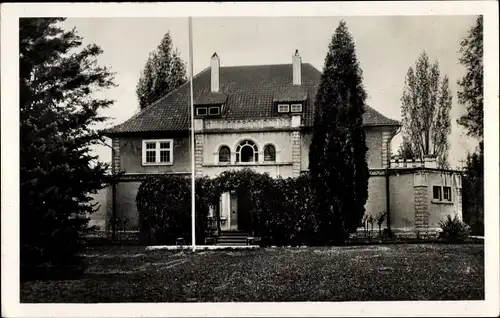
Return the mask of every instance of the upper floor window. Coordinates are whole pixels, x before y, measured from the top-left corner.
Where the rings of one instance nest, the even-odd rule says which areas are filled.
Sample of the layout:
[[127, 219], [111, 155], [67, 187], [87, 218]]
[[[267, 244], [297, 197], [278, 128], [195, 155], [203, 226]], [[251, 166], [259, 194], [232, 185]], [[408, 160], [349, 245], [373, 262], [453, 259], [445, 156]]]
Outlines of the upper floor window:
[[221, 105], [216, 105], [212, 106], [198, 106], [194, 109], [196, 110], [195, 112], [196, 116], [205, 117], [217, 116], [221, 115]]
[[220, 147], [218, 155], [219, 157], [219, 162], [224, 163], [229, 163], [231, 154], [230, 149], [228, 146], [224, 146]]
[[203, 116], [207, 115], [207, 108], [205, 107], [200, 107], [196, 108], [196, 115], [199, 116]]
[[236, 162], [258, 162], [258, 148], [256, 144], [252, 141], [250, 140], [244, 140], [237, 146], [236, 151]]
[[274, 146], [272, 145], [266, 145], [264, 148], [264, 161], [268, 162], [272, 162], [276, 161], [276, 150]]
[[278, 112], [281, 113], [288, 113], [290, 110], [290, 108], [289, 104], [278, 104]]
[[163, 139], [161, 140], [143, 140], [142, 145], [142, 161], [143, 165], [167, 165], [172, 164], [173, 154], [173, 139]]
[[300, 103], [296, 103], [298, 104], [291, 104], [291, 112], [294, 113], [298, 112], [302, 112], [302, 104]]
[[209, 115], [220, 115], [220, 107], [216, 106], [214, 107], [209, 107]]

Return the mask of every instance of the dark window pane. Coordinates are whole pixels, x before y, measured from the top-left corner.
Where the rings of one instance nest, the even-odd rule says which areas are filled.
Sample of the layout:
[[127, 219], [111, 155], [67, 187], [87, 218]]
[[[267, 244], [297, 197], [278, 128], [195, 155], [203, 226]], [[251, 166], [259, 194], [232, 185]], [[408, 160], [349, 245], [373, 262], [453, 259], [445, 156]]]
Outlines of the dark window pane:
[[220, 114], [219, 107], [210, 107], [209, 110], [209, 115], [218, 115]]
[[155, 149], [156, 147], [156, 143], [154, 142], [147, 142], [146, 145], [146, 149]]
[[152, 163], [156, 162], [156, 152], [154, 151], [146, 151], [146, 162], [148, 163]]
[[224, 146], [220, 148], [219, 153], [219, 162], [230, 162], [230, 151], [229, 147], [225, 146]]
[[160, 152], [160, 162], [166, 163], [164, 162], [170, 162], [170, 151], [168, 150], [163, 150], [161, 151]]
[[161, 142], [160, 145], [160, 149], [170, 149], [170, 142]]
[[440, 200], [441, 200], [442, 196], [441, 195], [441, 186], [433, 186], [433, 199]]
[[272, 145], [267, 145], [264, 149], [264, 161], [275, 161], [276, 159], [276, 154], [275, 147]]
[[201, 116], [203, 115], [207, 115], [207, 108], [203, 107], [199, 108], [197, 108], [197, 115]]
[[250, 162], [254, 161], [254, 150], [252, 146], [246, 145], [241, 148], [241, 162]]

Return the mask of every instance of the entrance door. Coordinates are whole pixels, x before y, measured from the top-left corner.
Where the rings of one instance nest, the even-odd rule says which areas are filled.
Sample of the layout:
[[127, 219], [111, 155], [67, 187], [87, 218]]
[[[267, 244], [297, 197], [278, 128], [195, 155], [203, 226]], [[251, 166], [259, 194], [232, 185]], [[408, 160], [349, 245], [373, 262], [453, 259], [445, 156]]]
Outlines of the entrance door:
[[234, 231], [238, 230], [238, 215], [239, 209], [237, 192], [233, 190], [233, 191], [230, 192], [230, 206], [229, 229]]
[[244, 231], [249, 231], [251, 227], [250, 212], [250, 206], [251, 206], [249, 197], [245, 190], [238, 192], [238, 229]]

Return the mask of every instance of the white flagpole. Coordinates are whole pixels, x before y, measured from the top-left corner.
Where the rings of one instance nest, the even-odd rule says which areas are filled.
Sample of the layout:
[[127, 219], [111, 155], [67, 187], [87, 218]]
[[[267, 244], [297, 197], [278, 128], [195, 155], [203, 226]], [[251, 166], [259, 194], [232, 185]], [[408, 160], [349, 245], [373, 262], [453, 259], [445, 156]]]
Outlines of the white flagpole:
[[190, 92], [190, 102], [189, 106], [190, 108], [189, 112], [191, 116], [191, 149], [192, 171], [192, 181], [191, 185], [192, 187], [191, 192], [192, 198], [191, 213], [192, 241], [192, 248], [194, 252], [196, 243], [195, 240], [196, 237], [195, 232], [195, 169], [195, 147], [194, 124], [193, 85], [193, 55], [192, 32], [192, 17], [189, 17], [189, 70]]

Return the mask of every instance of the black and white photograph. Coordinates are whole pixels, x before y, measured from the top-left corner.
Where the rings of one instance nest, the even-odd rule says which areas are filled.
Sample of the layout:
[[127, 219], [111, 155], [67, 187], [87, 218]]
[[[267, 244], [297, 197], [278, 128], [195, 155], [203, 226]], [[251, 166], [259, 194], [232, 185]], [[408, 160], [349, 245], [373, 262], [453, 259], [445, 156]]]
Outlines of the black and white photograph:
[[2, 4], [2, 13], [2, 304], [2, 317], [140, 316], [278, 316], [389, 315], [464, 315], [495, 316], [499, 315], [498, 234], [498, 7], [495, 1], [406, 2], [364, 7], [351, 3], [161, 3], [41, 4]]

